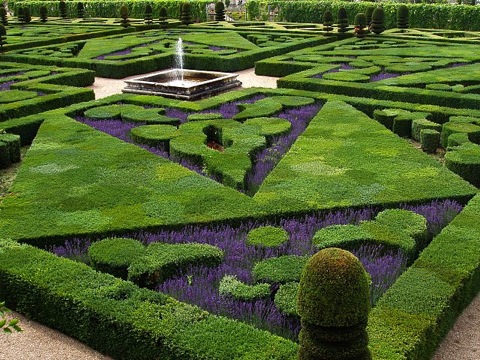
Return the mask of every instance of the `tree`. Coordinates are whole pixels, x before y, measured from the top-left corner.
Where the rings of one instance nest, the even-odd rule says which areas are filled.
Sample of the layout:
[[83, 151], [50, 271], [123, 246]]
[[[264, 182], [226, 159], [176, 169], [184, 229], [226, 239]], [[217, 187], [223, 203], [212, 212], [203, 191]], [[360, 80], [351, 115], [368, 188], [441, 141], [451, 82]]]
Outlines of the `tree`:
[[355, 15], [354, 26], [354, 32], [356, 36], [360, 38], [364, 38], [366, 36], [367, 32], [365, 29], [367, 22], [366, 15], [363, 13], [359, 13]]
[[145, 9], [144, 17], [145, 23], [149, 25], [153, 23], [153, 10], [151, 5], [149, 4], [147, 4], [145, 8]]
[[77, 14], [78, 18], [85, 18], [85, 10], [83, 2], [78, 2], [77, 5]]
[[59, 9], [60, 17], [63, 18], [67, 18], [67, 5], [65, 1], [66, 0], [60, 0], [59, 5]]
[[130, 22], [128, 18], [129, 16], [128, 8], [124, 5], [122, 5], [120, 9], [120, 16], [122, 20], [120, 22], [122, 27], [123, 26], [125, 28], [129, 26], [130, 26]]
[[337, 18], [337, 26], [338, 30], [336, 30], [340, 33], [344, 33], [348, 30], [348, 26], [349, 26], [347, 13], [345, 8], [344, 7], [340, 7], [338, 11]]
[[378, 34], [382, 33], [385, 29], [384, 22], [384, 11], [382, 7], [377, 7], [374, 11], [372, 15], [372, 21], [370, 25], [370, 29], [373, 33]]
[[181, 7], [180, 20], [183, 25], [188, 25], [193, 23], [191, 15], [191, 4], [186, 2], [181, 5]]
[[45, 23], [47, 21], [48, 15], [46, 6], [41, 6], [39, 10], [40, 15], [40, 19], [42, 23]]
[[408, 7], [404, 4], [402, 4], [398, 7], [397, 12], [397, 27], [400, 29], [407, 29], [409, 26], [408, 20], [409, 16], [409, 12]]
[[215, 4], [215, 21], [225, 21], [225, 6], [223, 2], [219, 1], [218, 0]]
[[168, 22], [167, 21], [168, 16], [167, 11], [165, 7], [161, 7], [160, 10], [160, 15], [159, 19], [160, 23], [160, 27], [165, 30], [167, 26]]
[[327, 32], [328, 32], [334, 29], [333, 28], [332, 26], [334, 22], [333, 16], [330, 10], [326, 10], [323, 15], [322, 21], [323, 25], [323, 30]]
[[24, 7], [23, 10], [23, 21], [26, 25], [27, 24], [31, 22], [31, 15], [30, 8], [28, 7]]
[[8, 24], [8, 20], [7, 17], [8, 15], [6, 10], [3, 6], [1, 7], [0, 8], [0, 22], [5, 26], [9, 25]]
[[367, 27], [369, 27], [371, 23], [372, 19], [373, 11], [374, 13], [375, 7], [373, 6], [368, 6], [366, 9], [365, 13], [366, 19], [366, 23]]

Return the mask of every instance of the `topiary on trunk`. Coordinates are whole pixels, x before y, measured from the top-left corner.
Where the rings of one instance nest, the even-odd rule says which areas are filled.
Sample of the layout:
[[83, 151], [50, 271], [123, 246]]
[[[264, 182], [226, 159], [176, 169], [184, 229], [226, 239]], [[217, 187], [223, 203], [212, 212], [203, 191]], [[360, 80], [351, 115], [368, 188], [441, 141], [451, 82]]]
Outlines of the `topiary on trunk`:
[[344, 7], [340, 7], [338, 11], [337, 18], [337, 26], [338, 30], [336, 30], [340, 33], [345, 33], [348, 29], [349, 24], [348, 20], [348, 16], [345, 8]]
[[77, 5], [77, 14], [78, 18], [85, 18], [85, 11], [84, 4], [82, 2], [78, 2]]
[[215, 21], [225, 21], [225, 6], [223, 2], [221, 1], [217, 1], [215, 4]]
[[123, 26], [125, 28], [129, 26], [130, 26], [130, 22], [128, 18], [129, 14], [128, 12], [128, 8], [124, 5], [122, 5], [120, 9], [120, 16], [122, 20], [120, 22], [122, 27]]
[[8, 20], [7, 16], [8, 16], [6, 9], [2, 6], [0, 8], [0, 22], [5, 26], [9, 25], [8, 24]]
[[334, 29], [333, 28], [332, 26], [334, 22], [333, 16], [330, 10], [326, 10], [323, 15], [322, 20], [323, 26], [323, 30], [327, 32], [328, 32]]
[[374, 11], [372, 15], [372, 21], [370, 27], [370, 29], [373, 33], [378, 34], [382, 33], [385, 29], [384, 22], [384, 11], [382, 7], [377, 7]]
[[373, 11], [374, 13], [375, 7], [373, 6], [368, 6], [366, 9], [365, 13], [366, 19], [366, 23], [367, 27], [369, 27], [371, 23], [372, 19]]
[[191, 15], [191, 4], [186, 2], [181, 5], [181, 9], [180, 18], [181, 24], [185, 25], [189, 26], [188, 25], [193, 23]]
[[144, 19], [145, 23], [149, 25], [153, 23], [153, 10], [151, 5], [149, 4], [147, 4], [145, 8]]
[[364, 38], [366, 36], [367, 32], [365, 29], [367, 22], [366, 15], [363, 13], [359, 13], [355, 15], [354, 26], [354, 32], [356, 36], [360, 38]]
[[40, 19], [42, 23], [45, 23], [47, 20], [48, 16], [48, 12], [46, 7], [45, 6], [41, 6], [39, 10]]
[[67, 6], [65, 0], [60, 0], [59, 5], [59, 9], [60, 17], [63, 18], [67, 18]]
[[401, 29], [405, 29], [409, 27], [408, 19], [409, 15], [409, 11], [408, 8], [405, 4], [402, 4], [398, 7], [397, 12], [397, 27]]
[[160, 26], [162, 29], [166, 29], [167, 25], [167, 17], [168, 19], [167, 11], [165, 7], [161, 7], [160, 10], [159, 20], [160, 22]]
[[369, 282], [368, 276], [359, 260], [350, 252], [337, 248], [327, 248], [317, 253], [309, 259], [302, 273], [298, 290], [297, 309], [301, 319], [302, 328], [299, 335], [299, 360], [314, 360], [321, 359], [338, 360], [343, 359], [370, 360], [371, 356], [368, 346], [368, 337], [366, 329], [370, 307]]

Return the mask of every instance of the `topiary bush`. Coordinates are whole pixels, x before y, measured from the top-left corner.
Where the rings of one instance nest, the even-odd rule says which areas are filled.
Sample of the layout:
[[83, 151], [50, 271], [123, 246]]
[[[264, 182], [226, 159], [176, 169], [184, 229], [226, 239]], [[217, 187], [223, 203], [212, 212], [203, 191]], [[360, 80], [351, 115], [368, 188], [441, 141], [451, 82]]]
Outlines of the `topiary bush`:
[[284, 244], [288, 241], [289, 237], [287, 231], [280, 227], [268, 226], [264, 226], [253, 229], [248, 233], [247, 238], [247, 244], [259, 247], [271, 248], [278, 247]]
[[151, 4], [147, 4], [145, 7], [145, 11], [144, 16], [145, 23], [149, 25], [153, 23], [153, 10]]
[[0, 7], [0, 21], [4, 26], [8, 25], [8, 15], [6, 9], [4, 7]]
[[480, 146], [471, 142], [468, 142], [452, 148], [445, 154], [445, 164], [447, 168], [461, 176], [461, 177], [477, 187], [480, 188]]
[[17, 11], [17, 19], [20, 23], [24, 23], [24, 9], [23, 7], [19, 7]]
[[187, 2], [186, 2], [181, 5], [181, 7], [180, 20], [182, 25], [184, 25], [188, 26], [188, 25], [193, 23], [191, 13], [191, 4]]
[[436, 153], [436, 151], [440, 146], [440, 139], [441, 135], [439, 131], [431, 129], [422, 129], [420, 132], [420, 137], [421, 149], [426, 152], [429, 153]]
[[59, 11], [60, 17], [65, 18], [67, 18], [67, 5], [65, 1], [66, 0], [60, 0], [59, 5]]
[[375, 7], [373, 6], [368, 6], [365, 11], [366, 21], [366, 26], [369, 27], [372, 21], [373, 11], [374, 13]]
[[338, 11], [337, 18], [337, 31], [340, 33], [345, 33], [348, 29], [349, 24], [348, 20], [348, 16], [345, 8], [344, 7], [340, 7]]
[[373, 11], [370, 25], [370, 29], [373, 33], [378, 34], [382, 33], [385, 29], [384, 20], [384, 11], [382, 7], [378, 7]]
[[299, 348], [298, 360], [331, 359], [352, 359], [360, 360], [372, 359], [368, 347], [368, 337], [366, 329], [370, 307], [369, 292], [369, 281], [368, 276], [359, 260], [352, 254], [347, 251], [336, 248], [329, 248], [319, 252], [309, 259], [302, 274], [298, 291], [297, 310], [301, 318], [302, 328], [299, 335]]
[[413, 120], [412, 125], [412, 138], [417, 141], [420, 141], [420, 134], [421, 130], [426, 129], [437, 130], [435, 131], [441, 132], [442, 126], [442, 125], [429, 120], [424, 118], [420, 119], [417, 119]]
[[85, 10], [83, 2], [78, 2], [77, 5], [77, 14], [78, 18], [85, 18]]
[[167, 17], [168, 19], [167, 11], [165, 7], [161, 7], [160, 9], [159, 16], [160, 26], [162, 29], [166, 29], [167, 25]]
[[223, 2], [221, 1], [217, 1], [215, 4], [215, 21], [225, 21], [225, 6]]
[[246, 301], [250, 301], [262, 298], [268, 298], [271, 294], [270, 285], [265, 283], [253, 285], [248, 285], [238, 280], [235, 276], [229, 275], [225, 275], [221, 280], [219, 286], [219, 291], [220, 295], [224, 296], [228, 296], [236, 299]]
[[48, 12], [46, 6], [41, 6], [39, 12], [40, 10], [40, 19], [42, 23], [45, 23], [47, 20], [48, 16]]
[[0, 48], [3, 52], [3, 46], [6, 42], [6, 34], [7, 34], [5, 26], [2, 24], [0, 24]]
[[31, 15], [30, 8], [28, 7], [24, 7], [23, 10], [23, 14], [22, 18], [23, 20], [22, 22], [26, 24], [30, 23], [31, 21]]
[[360, 38], [364, 38], [368, 32], [364, 29], [367, 25], [367, 19], [365, 14], [363, 13], [359, 13], [355, 15], [354, 26], [354, 32], [356, 36]]
[[333, 30], [333, 28], [332, 26], [334, 22], [333, 16], [330, 10], [328, 10], [324, 12], [322, 19], [323, 26], [323, 30], [328, 32], [332, 30]]
[[409, 27], [409, 12], [408, 7], [404, 4], [400, 4], [397, 10], [397, 27], [401, 29], [405, 29]]
[[138, 240], [126, 238], [107, 238], [94, 243], [89, 247], [88, 254], [91, 266], [98, 271], [104, 272], [123, 279], [127, 279], [128, 275], [128, 269], [131, 264], [136, 258], [144, 256], [146, 249], [144, 245]]
[[128, 9], [125, 5], [122, 5], [120, 9], [121, 25], [121, 26], [125, 28], [130, 26], [130, 22], [128, 18], [129, 14]]

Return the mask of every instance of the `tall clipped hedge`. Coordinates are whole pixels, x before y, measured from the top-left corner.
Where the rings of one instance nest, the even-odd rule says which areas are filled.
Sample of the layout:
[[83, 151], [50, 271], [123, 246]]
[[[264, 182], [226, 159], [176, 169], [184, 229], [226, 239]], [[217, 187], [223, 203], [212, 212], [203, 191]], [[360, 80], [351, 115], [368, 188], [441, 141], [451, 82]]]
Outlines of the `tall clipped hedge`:
[[[87, 0], [83, 2], [86, 13], [91, 17], [115, 18], [119, 18], [119, 10], [123, 4], [129, 9], [129, 17], [135, 19], [143, 19], [145, 14], [145, 8], [150, 2], [147, 0], [124, 0], [120, 1], [114, 0]], [[16, 15], [19, 7], [28, 4], [33, 16], [39, 16], [41, 5], [47, 8], [49, 16], [56, 17], [60, 16], [59, 11], [58, 1], [33, 1], [25, 0], [23, 1], [9, 1], [10, 8], [13, 9]], [[169, 17], [173, 19], [178, 19], [180, 15], [180, 5], [185, 1], [179, 0], [171, 0], [167, 1], [156, 1], [151, 3], [154, 14], [158, 14], [162, 7], [166, 8]], [[191, 3], [191, 15], [193, 21], [206, 21], [206, 5], [212, 1], [204, 0], [199, 0]], [[77, 1], [66, 1], [67, 9], [67, 14], [77, 14]]]
[[[310, 0], [306, 1], [300, 0], [296, 1], [286, 0], [249, 0], [246, 3], [247, 14], [249, 20], [266, 20], [268, 16], [267, 11], [268, 5], [279, 8], [278, 21], [284, 21], [306, 23], [320, 23], [321, 15], [327, 10], [331, 10], [335, 15], [340, 7], [344, 7], [348, 15], [349, 23], [353, 23], [354, 18], [356, 13], [365, 13], [367, 8], [372, 4], [369, 2], [315, 1]], [[438, 28], [456, 30], [480, 30], [480, 7], [476, 6], [440, 4], [414, 4], [406, 3], [410, 14], [409, 23], [409, 28], [419, 27], [424, 28]], [[385, 28], [396, 28], [396, 16], [399, 3], [382, 3], [385, 15]]]

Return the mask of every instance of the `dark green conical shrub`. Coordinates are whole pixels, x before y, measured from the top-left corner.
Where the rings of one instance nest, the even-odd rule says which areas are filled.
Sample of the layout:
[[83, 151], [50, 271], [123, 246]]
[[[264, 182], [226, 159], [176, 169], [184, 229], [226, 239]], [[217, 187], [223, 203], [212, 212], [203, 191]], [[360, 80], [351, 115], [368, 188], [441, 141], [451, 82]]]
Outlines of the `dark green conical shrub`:
[[193, 23], [191, 15], [191, 7], [190, 3], [186, 3], [188, 2], [184, 3], [183, 3], [181, 7], [180, 20], [183, 25], [188, 25]]
[[78, 2], [77, 5], [77, 14], [78, 18], [85, 18], [85, 11], [84, 4], [82, 2]]
[[67, 18], [67, 6], [65, 0], [60, 0], [59, 5], [59, 13], [61, 18]]
[[3, 46], [6, 42], [6, 33], [7, 35], [6, 29], [4, 25], [0, 24], [0, 51], [3, 51]]
[[221, 1], [217, 1], [215, 4], [215, 21], [225, 21], [225, 6], [223, 2]]
[[24, 7], [23, 10], [23, 21], [26, 25], [27, 24], [31, 22], [31, 15], [30, 8], [28, 7]]
[[397, 27], [401, 29], [405, 29], [409, 27], [409, 22], [408, 24], [409, 18], [409, 12], [408, 7], [404, 4], [402, 4], [398, 7], [397, 12]]
[[159, 16], [160, 26], [162, 29], [166, 29], [167, 25], [167, 17], [168, 19], [167, 11], [165, 7], [161, 7], [160, 9]]
[[41, 6], [39, 10], [40, 19], [42, 23], [46, 22], [48, 17], [48, 12], [46, 6]]
[[348, 16], [345, 8], [344, 7], [340, 7], [338, 11], [337, 18], [337, 26], [338, 30], [336, 30], [340, 33], [344, 33], [347, 31], [349, 24], [348, 20]]
[[333, 16], [330, 10], [326, 10], [323, 15], [322, 21], [323, 25], [323, 30], [328, 32], [332, 30], [333, 30], [333, 28], [332, 26], [334, 22]]
[[377, 7], [374, 11], [372, 15], [372, 21], [370, 27], [370, 29], [373, 33], [378, 34], [382, 33], [385, 29], [384, 22], [384, 11], [382, 7]]
[[9, 25], [8, 24], [8, 15], [6, 9], [4, 7], [0, 7], [0, 22], [5, 26]]
[[19, 7], [17, 11], [17, 18], [19, 22], [24, 23], [24, 9], [23, 7]]
[[375, 9], [375, 7], [373, 6], [368, 6], [366, 9], [365, 13], [366, 19], [366, 23], [367, 27], [370, 26], [372, 20], [372, 16]]
[[149, 4], [148, 3], [145, 7], [145, 11], [144, 16], [145, 23], [149, 25], [153, 23], [153, 10], [151, 5]]
[[367, 22], [366, 15], [363, 13], [357, 13], [355, 17], [354, 24], [355, 28], [354, 29], [355, 35], [360, 38], [362, 38], [366, 36], [367, 32], [365, 29]]
[[304, 269], [300, 280], [297, 303], [298, 314], [301, 318], [302, 329], [299, 335], [299, 360], [311, 360], [324, 359], [335, 360], [344, 359], [367, 360], [371, 359], [371, 355], [368, 349], [368, 337], [366, 329], [370, 307], [369, 284], [368, 276], [359, 260], [350, 252], [336, 248], [327, 248], [317, 253], [309, 259]]
[[125, 5], [122, 5], [120, 9], [120, 13], [121, 21], [120, 20], [121, 26], [123, 26], [125, 28], [129, 26], [130, 26], [130, 22], [128, 18], [129, 14], [128, 9]]

